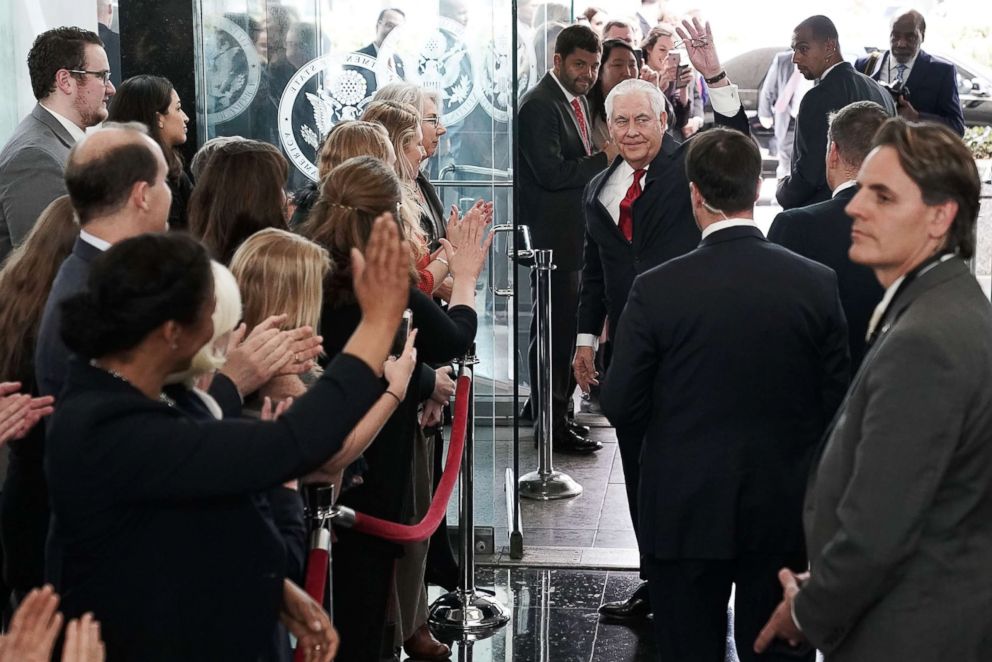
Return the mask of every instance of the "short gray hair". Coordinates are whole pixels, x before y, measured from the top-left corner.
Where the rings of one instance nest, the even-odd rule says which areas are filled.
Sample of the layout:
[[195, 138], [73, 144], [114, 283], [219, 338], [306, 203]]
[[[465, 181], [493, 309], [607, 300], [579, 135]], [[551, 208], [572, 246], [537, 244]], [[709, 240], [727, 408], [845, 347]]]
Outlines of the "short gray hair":
[[640, 79], [630, 79], [621, 82], [614, 87], [608, 95], [605, 101], [606, 116], [608, 120], [612, 118], [612, 110], [616, 99], [623, 96], [628, 96], [639, 93], [646, 94], [649, 100], [654, 117], [660, 117], [661, 113], [667, 111], [664, 96], [656, 85]]
[[416, 108], [422, 117], [426, 114], [425, 107], [427, 98], [433, 101], [439, 114], [443, 108], [441, 96], [439, 92], [427, 89], [408, 82], [393, 82], [379, 88], [373, 97], [373, 101], [390, 101], [408, 104]]

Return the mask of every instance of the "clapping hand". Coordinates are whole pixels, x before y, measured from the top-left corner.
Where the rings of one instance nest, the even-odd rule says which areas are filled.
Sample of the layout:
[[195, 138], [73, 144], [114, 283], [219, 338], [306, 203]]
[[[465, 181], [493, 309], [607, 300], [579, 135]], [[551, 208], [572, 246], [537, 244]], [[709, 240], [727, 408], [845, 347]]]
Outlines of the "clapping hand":
[[40, 419], [52, 413], [54, 400], [51, 396], [39, 397], [35, 398], [28, 394], [20, 394], [21, 383], [17, 382], [2, 382], [0, 386], [0, 446], [12, 439], [23, 439], [27, 434]]
[[458, 222], [454, 241], [442, 237], [440, 241], [445, 250], [450, 272], [456, 281], [460, 278], [470, 278], [473, 282], [477, 280], [487, 257], [489, 247], [493, 239], [493, 234], [486, 229], [492, 218], [491, 207], [486, 212], [486, 204], [477, 204]]
[[[57, 611], [59, 597], [49, 584], [28, 593], [14, 614], [6, 634], [0, 637], [0, 662], [49, 662], [54, 644], [62, 625], [63, 615]], [[62, 662], [103, 662], [106, 656], [100, 633], [100, 626], [91, 613], [87, 613], [80, 620], [74, 619], [66, 626]]]
[[446, 238], [454, 247], [459, 247], [466, 239], [466, 231], [472, 222], [478, 222], [480, 215], [486, 224], [491, 223], [493, 216], [493, 203], [479, 199], [464, 215], [460, 217], [456, 206], [452, 205], [446, 229]]
[[308, 326], [282, 331], [281, 327], [288, 318], [286, 314], [271, 316], [259, 324], [246, 337], [246, 328], [244, 324], [239, 325], [230, 335], [226, 361], [221, 372], [231, 379], [243, 395], [251, 394], [278, 374], [300, 374], [311, 369], [321, 350], [322, 338], [314, 334], [313, 329]]
[[677, 27], [676, 31], [682, 40], [689, 59], [695, 69], [701, 73], [705, 79], [712, 78], [718, 75], [722, 70], [719, 58], [716, 51], [709, 22], [702, 24], [699, 19], [694, 17], [691, 22], [687, 19], [682, 21], [682, 27]]

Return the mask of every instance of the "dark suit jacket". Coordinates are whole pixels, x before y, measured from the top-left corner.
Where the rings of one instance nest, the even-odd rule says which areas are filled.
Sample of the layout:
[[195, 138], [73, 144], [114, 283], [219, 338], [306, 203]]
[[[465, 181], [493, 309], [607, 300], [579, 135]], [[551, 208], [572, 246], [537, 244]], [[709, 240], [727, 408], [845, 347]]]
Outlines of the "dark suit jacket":
[[46, 465], [53, 514], [46, 573], [62, 597], [60, 608], [69, 619], [91, 610], [100, 621], [107, 648], [114, 660], [255, 660], [268, 641], [275, 625], [286, 567], [281, 544], [252, 501], [251, 495], [313, 470], [340, 448], [345, 437], [383, 392], [382, 381], [359, 359], [345, 355], [335, 360], [321, 379], [275, 423], [237, 420], [201, 423], [162, 402], [147, 398], [128, 383], [76, 359], [67, 374], [66, 389], [49, 426]]
[[873, 80], [855, 70], [850, 63], [841, 62], [823, 78], [815, 87], [808, 91], [801, 102], [797, 120], [791, 175], [780, 180], [777, 191], [777, 199], [782, 208], [789, 209], [829, 199], [830, 192], [825, 175], [825, 161], [827, 146], [828, 114], [857, 101], [875, 101], [884, 107], [892, 117], [896, 115], [896, 108], [891, 95]]
[[[519, 108], [519, 132], [518, 147], [520, 154], [519, 173], [516, 187], [522, 224], [529, 225], [535, 249], [553, 249], [554, 262], [561, 271], [579, 271], [582, 267], [583, 256], [584, 218], [582, 207], [582, 191], [591, 179], [609, 165], [605, 153], [587, 155], [573, 112], [558, 84], [549, 72], [521, 98]], [[586, 105], [586, 116], [591, 118]]]
[[22, 120], [0, 153], [0, 261], [14, 248], [21, 244], [43, 210], [56, 198], [66, 193], [63, 172], [69, 152], [75, 141], [62, 124], [47, 110], [36, 104], [30, 114]]
[[[401, 78], [405, 78], [404, 66], [402, 58], [398, 55], [394, 53], [393, 58], [396, 74]], [[378, 52], [374, 43], [370, 43], [356, 52], [370, 56], [374, 58], [378, 58]], [[375, 88], [371, 88], [373, 93]]]
[[[681, 143], [666, 134], [658, 153], [652, 161], [642, 183], [642, 193], [633, 204], [633, 241], [628, 243], [599, 199], [603, 187], [623, 160], [618, 159], [589, 183], [583, 195], [585, 218], [585, 244], [578, 318], [578, 333], [599, 334], [607, 318], [614, 333], [633, 281], [640, 274], [670, 259], [687, 253], [699, 244], [700, 233], [693, 216], [684, 162], [688, 141]], [[718, 124], [749, 133], [747, 117], [742, 107], [735, 117], [713, 113]]]
[[777, 215], [767, 235], [770, 240], [833, 269], [837, 275], [841, 301], [848, 325], [852, 370], [856, 370], [864, 355], [866, 343], [865, 337], [871, 315], [884, 294], [884, 290], [870, 268], [853, 263], [847, 255], [850, 247], [852, 219], [843, 211], [857, 191], [854, 186], [842, 191], [830, 200], [805, 207], [784, 211]]
[[988, 660], [992, 633], [992, 563], [992, 347], [992, 308], [964, 261], [953, 257], [911, 282], [894, 300], [882, 320], [880, 336], [868, 352], [837, 417], [807, 490], [804, 519], [812, 576], [796, 597], [795, 613], [807, 637], [832, 662], [891, 660], [978, 662]]
[[446, 228], [445, 223], [446, 217], [443, 205], [436, 190], [427, 177], [422, 171], [418, 171], [416, 182], [431, 213], [421, 215], [421, 223], [428, 235], [429, 250], [433, 252], [440, 246], [440, 238], [446, 237]]
[[[909, 76], [904, 83], [910, 93], [909, 102], [920, 114], [921, 120], [942, 122], [960, 135], [964, 133], [965, 127], [962, 108], [957, 85], [957, 74], [955, 65], [920, 50]], [[879, 80], [883, 70], [890, 66], [895, 71], [895, 62], [891, 60], [890, 51], [886, 51], [875, 61], [872, 71], [865, 71], [870, 56], [859, 58], [854, 65], [857, 70], [867, 74], [874, 80]]]
[[[45, 305], [39, 329], [38, 340], [35, 350], [35, 373], [39, 392], [43, 395], [52, 395], [59, 399], [65, 378], [70, 354], [61, 337], [61, 302], [86, 289], [92, 262], [101, 254], [101, 250], [78, 237], [72, 251], [60, 267]], [[234, 418], [241, 415], [241, 397], [232, 381], [225, 375], [217, 372], [208, 390], [220, 406], [225, 416]]]
[[612, 424], [646, 426], [640, 460], [639, 545], [641, 553], [660, 559], [730, 559], [745, 553], [792, 553], [802, 551], [801, 505], [810, 457], [847, 386], [848, 367], [846, 327], [837, 292], [836, 277], [829, 269], [766, 241], [757, 227], [731, 227], [707, 236], [696, 250], [640, 275], [635, 281], [620, 321], [609, 375], [601, 393], [602, 407]]

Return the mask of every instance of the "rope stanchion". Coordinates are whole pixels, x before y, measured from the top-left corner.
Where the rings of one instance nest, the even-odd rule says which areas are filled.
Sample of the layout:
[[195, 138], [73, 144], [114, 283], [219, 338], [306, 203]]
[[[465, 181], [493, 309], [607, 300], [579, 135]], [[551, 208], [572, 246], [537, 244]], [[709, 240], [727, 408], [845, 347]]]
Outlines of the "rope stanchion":
[[428, 511], [418, 524], [406, 525], [387, 521], [358, 512], [354, 513], [353, 530], [388, 540], [395, 543], [407, 543], [423, 541], [430, 537], [438, 527], [446, 512], [448, 503], [458, 477], [458, 472], [463, 453], [468, 421], [470, 377], [462, 375], [457, 380], [451, 437], [443, 473]]

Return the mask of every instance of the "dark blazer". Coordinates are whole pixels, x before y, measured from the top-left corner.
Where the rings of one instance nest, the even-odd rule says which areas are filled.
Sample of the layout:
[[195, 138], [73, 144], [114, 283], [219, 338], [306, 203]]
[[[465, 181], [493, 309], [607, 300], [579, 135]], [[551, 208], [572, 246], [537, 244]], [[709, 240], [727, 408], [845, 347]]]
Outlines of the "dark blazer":
[[15, 247], [21, 244], [43, 210], [56, 198], [66, 193], [63, 172], [69, 152], [75, 141], [62, 124], [47, 110], [36, 104], [29, 115], [22, 120], [0, 153], [0, 262]]
[[[378, 50], [373, 42], [354, 52], [367, 55], [378, 59]], [[405, 78], [404, 66], [402, 58], [398, 54], [394, 54], [393, 58], [396, 74], [401, 78]], [[374, 87], [372, 91], [374, 92]]]
[[[687, 253], [699, 244], [700, 233], [693, 216], [684, 162], [688, 141], [682, 143], [665, 134], [659, 153], [652, 160], [642, 183], [642, 193], [633, 204], [633, 241], [628, 243], [599, 199], [603, 187], [623, 160], [619, 158], [589, 183], [583, 195], [585, 218], [585, 242], [578, 319], [578, 333], [600, 334], [604, 319], [608, 319], [614, 333], [633, 281], [640, 274], [670, 259]], [[718, 124], [749, 133], [747, 117], [742, 107], [735, 117], [713, 113]]]
[[896, 107], [890, 94], [875, 81], [856, 71], [850, 63], [841, 62], [814, 87], [808, 91], [801, 102], [797, 118], [791, 175], [780, 180], [777, 191], [777, 201], [785, 210], [829, 199], [830, 192], [825, 175], [825, 161], [827, 146], [828, 114], [857, 101], [873, 101], [883, 106], [891, 116], [896, 116]]
[[[965, 130], [963, 111], [960, 101], [957, 83], [956, 65], [920, 50], [905, 84], [910, 93], [909, 102], [920, 114], [922, 121], [935, 121], [944, 123], [961, 136]], [[883, 71], [890, 67], [895, 71], [895, 63], [891, 59], [889, 51], [885, 51], [870, 64], [868, 55], [858, 59], [854, 65], [857, 70], [868, 75], [874, 80], [879, 80]], [[864, 70], [871, 65], [871, 71]]]
[[[392, 521], [406, 521], [411, 505], [405, 500], [412, 477], [410, 473], [418, 406], [423, 394], [416, 384], [411, 384], [403, 401], [384, 426], [364, 455], [369, 467], [363, 484], [350, 489], [341, 496], [341, 503], [362, 512]], [[418, 331], [416, 342], [419, 373], [415, 371], [413, 379], [431, 370], [423, 365], [443, 363], [465, 354], [474, 342], [478, 318], [474, 310], [465, 306], [455, 306], [443, 311], [430, 297], [411, 287], [409, 306], [413, 314], [412, 324]], [[332, 357], [338, 354], [361, 320], [357, 304], [334, 305], [329, 291], [323, 307], [320, 326], [327, 356]], [[358, 543], [370, 552], [398, 555], [402, 551], [398, 545], [348, 530], [338, 531], [339, 540]]]
[[992, 307], [963, 260], [952, 258], [918, 277], [896, 296], [882, 320], [880, 336], [868, 352], [829, 435], [806, 494], [804, 521], [812, 576], [796, 596], [795, 614], [806, 636], [832, 662], [891, 660], [977, 662], [989, 659], [992, 625], [988, 607], [992, 604], [992, 340]]
[[[579, 271], [582, 267], [583, 254], [584, 218], [582, 207], [582, 191], [591, 179], [609, 165], [605, 153], [587, 154], [573, 111], [560, 87], [549, 72], [521, 98], [519, 108], [519, 173], [516, 187], [522, 224], [529, 225], [535, 249], [553, 249], [554, 262], [561, 271]], [[586, 105], [586, 116], [591, 119], [592, 115]], [[587, 128], [591, 137], [591, 120]]]
[[[61, 303], [68, 298], [84, 290], [87, 284], [92, 262], [102, 251], [78, 237], [72, 251], [60, 267], [45, 305], [39, 329], [38, 341], [35, 350], [35, 373], [39, 392], [43, 395], [53, 395], [58, 400], [62, 390], [70, 354], [61, 338]], [[209, 390], [227, 417], [237, 417], [241, 415], [241, 395], [231, 380], [221, 373], [216, 373]]]
[[429, 210], [428, 214], [421, 214], [421, 223], [424, 229], [428, 234], [428, 248], [432, 252], [440, 247], [440, 238], [446, 237], [446, 217], [443, 205], [434, 186], [422, 171], [418, 171], [416, 183], [423, 196]]
[[844, 211], [856, 192], [856, 187], [849, 187], [829, 200], [805, 207], [784, 211], [777, 215], [767, 235], [770, 240], [833, 269], [837, 275], [841, 302], [847, 319], [852, 367], [853, 372], [862, 360], [866, 347], [865, 336], [872, 313], [884, 294], [884, 290], [870, 268], [851, 262], [848, 253], [851, 243], [851, 228], [853, 221]]
[[604, 412], [615, 426], [641, 425], [646, 428], [641, 454], [638, 539], [641, 553], [659, 559], [731, 559], [746, 553], [794, 553], [803, 550], [801, 506], [810, 457], [846, 389], [848, 373], [847, 333], [833, 272], [767, 241], [756, 227], [731, 227], [707, 236], [696, 250], [640, 275], [635, 281], [620, 321], [609, 375], [600, 394]]
[[311, 471], [337, 451], [356, 423], [382, 394], [383, 383], [360, 359], [344, 355], [333, 361], [321, 379], [276, 422], [238, 421], [197, 422], [165, 403], [148, 398], [124, 381], [74, 358], [63, 395], [49, 426], [46, 462], [53, 518], [46, 565], [48, 577], [62, 597], [60, 608], [68, 619], [92, 610], [102, 625], [103, 637], [113, 660], [255, 660], [268, 643], [275, 625], [287, 565], [276, 531], [262, 518], [250, 495]]

